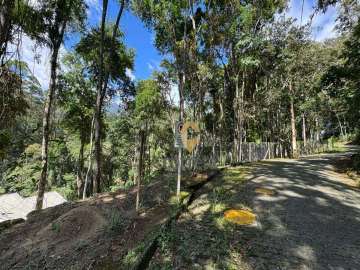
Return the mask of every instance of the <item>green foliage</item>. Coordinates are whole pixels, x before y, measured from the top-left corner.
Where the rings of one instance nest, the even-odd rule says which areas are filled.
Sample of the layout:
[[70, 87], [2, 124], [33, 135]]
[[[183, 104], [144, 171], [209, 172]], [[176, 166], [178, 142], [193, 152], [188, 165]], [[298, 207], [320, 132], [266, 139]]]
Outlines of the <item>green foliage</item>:
[[135, 100], [135, 110], [134, 112], [139, 121], [143, 121], [145, 120], [150, 121], [157, 117], [160, 117], [165, 105], [164, 101], [161, 95], [160, 90], [155, 80], [144, 80], [139, 82], [136, 88], [137, 94]]
[[64, 64], [68, 67], [68, 71], [60, 76], [58, 84], [59, 93], [58, 95], [59, 103], [62, 107], [64, 111], [63, 123], [67, 129], [74, 131], [79, 133], [80, 137], [83, 142], [88, 141], [89, 137], [89, 131], [91, 128], [91, 123], [93, 115], [93, 105], [95, 102], [95, 85], [85, 76], [85, 64], [81, 59], [79, 55], [73, 54], [69, 54], [64, 57]]
[[52, 224], [51, 222], [51, 227], [52, 231], [56, 232], [57, 233], [61, 232], [60, 231], [60, 224], [55, 222], [53, 222]]
[[[131, 82], [126, 73], [126, 69], [133, 69], [134, 52], [126, 48], [123, 42], [123, 35], [119, 30], [114, 40], [112, 34], [112, 29], [108, 26], [105, 31], [104, 48], [104, 74], [108, 74], [110, 81], [109, 85], [110, 89], [108, 94], [111, 96], [119, 85], [125, 91], [131, 89]], [[100, 64], [100, 51], [99, 53], [101, 38], [101, 34], [99, 28], [94, 28], [83, 36], [76, 47], [76, 51], [84, 60], [87, 66], [87, 70], [91, 75], [93, 80], [98, 80]]]
[[2, 185], [6, 192], [19, 192], [23, 196], [31, 196], [36, 190], [37, 186], [37, 182], [40, 176], [41, 160], [40, 161], [41, 146], [38, 144], [34, 144], [28, 146], [20, 157], [16, 162], [14, 167], [10, 167], [5, 173]]
[[0, 108], [1, 112], [5, 112], [0, 114], [0, 125], [1, 129], [11, 126], [15, 117], [25, 114], [28, 105], [26, 101], [24, 93], [21, 88], [21, 77], [16, 74], [16, 73], [11, 71], [10, 68], [0, 67], [0, 87], [1, 91]]

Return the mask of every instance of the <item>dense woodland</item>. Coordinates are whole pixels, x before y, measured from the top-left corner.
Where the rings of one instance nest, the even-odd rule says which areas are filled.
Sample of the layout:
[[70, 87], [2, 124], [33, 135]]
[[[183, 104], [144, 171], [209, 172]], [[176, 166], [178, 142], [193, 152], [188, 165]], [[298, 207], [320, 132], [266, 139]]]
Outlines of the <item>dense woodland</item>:
[[[0, 0], [0, 188], [3, 193], [19, 192], [25, 196], [38, 194], [37, 209], [41, 209], [43, 195], [46, 190], [57, 190], [70, 200], [87, 197], [97, 193], [133, 186], [141, 180], [145, 184], [167, 171], [176, 172], [177, 160], [183, 160], [183, 170], [194, 170], [199, 166], [213, 166], [226, 164], [230, 153], [232, 162], [241, 162], [241, 146], [247, 142], [271, 142], [281, 144], [292, 157], [299, 157], [299, 146], [315, 141], [321, 141], [333, 136], [356, 139], [360, 129], [360, 3], [356, 0], [319, 0], [314, 10], [314, 16], [323, 12], [331, 5], [336, 5], [338, 12], [337, 26], [338, 37], [320, 42], [313, 41], [311, 37], [312, 21], [297, 21], [285, 15], [288, 4], [286, 0], [245, 1], [229, 0], [216, 1], [184, 0], [177, 1], [155, 0], [119, 0], [116, 21], [108, 20], [108, 0], [102, 0], [102, 11], [98, 26], [94, 28], [87, 27], [87, 3], [83, 0]], [[132, 81], [126, 71], [134, 68], [134, 49], [126, 47], [120, 22], [125, 11], [131, 12], [140, 18], [146, 26], [155, 33], [155, 46], [164, 57], [159, 70], [146, 80]], [[36, 41], [37, 46], [48, 47], [52, 53], [48, 59], [51, 69], [48, 88], [43, 90], [31, 67], [20, 53], [19, 45], [24, 35]], [[201, 129], [201, 142], [192, 154], [174, 148], [174, 130], [177, 120], [198, 121]], [[79, 42], [64, 54], [59, 53], [66, 35], [75, 33], [80, 36]], [[112, 109], [115, 98], [120, 105], [116, 110]], [[178, 98], [172, 99], [175, 88]]]

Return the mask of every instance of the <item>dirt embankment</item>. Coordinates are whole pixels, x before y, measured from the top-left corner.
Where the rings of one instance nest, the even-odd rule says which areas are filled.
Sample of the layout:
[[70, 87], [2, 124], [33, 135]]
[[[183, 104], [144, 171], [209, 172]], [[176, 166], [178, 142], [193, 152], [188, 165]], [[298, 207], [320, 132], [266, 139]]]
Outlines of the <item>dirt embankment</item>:
[[170, 211], [170, 207], [168, 203], [170, 192], [161, 180], [148, 186], [143, 192], [143, 210], [138, 216], [134, 210], [136, 189], [111, 193], [105, 193], [91, 199], [74, 203], [68, 203], [36, 212], [30, 213], [26, 222], [14, 225], [0, 234], [0, 269], [105, 269], [106, 265], [121, 264], [121, 258], [125, 257], [131, 249], [139, 243], [167, 217]]
[[[136, 188], [112, 193], [104, 193], [90, 199], [73, 203], [68, 203], [54, 207], [30, 213], [26, 222], [14, 225], [0, 234], [0, 269], [130, 269], [139, 262], [139, 257], [146, 248], [147, 244], [151, 242], [161, 225], [165, 223], [174, 211], [173, 199], [173, 189], [175, 185], [175, 177], [165, 177], [160, 180], [147, 185], [141, 192], [142, 211], [138, 214], [134, 210], [135, 202]], [[189, 187], [206, 180], [206, 174], [197, 174], [182, 182], [184, 187]]]

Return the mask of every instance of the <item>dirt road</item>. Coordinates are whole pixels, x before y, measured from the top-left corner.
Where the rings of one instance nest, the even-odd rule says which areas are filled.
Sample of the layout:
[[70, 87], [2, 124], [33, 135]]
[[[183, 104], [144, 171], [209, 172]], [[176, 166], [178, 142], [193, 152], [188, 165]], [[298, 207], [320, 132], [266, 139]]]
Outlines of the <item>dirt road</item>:
[[250, 264], [255, 269], [332, 269], [336, 270], [351, 269], [360, 269], [360, 190], [350, 186], [351, 181], [341, 174], [335, 172], [333, 165], [350, 152], [341, 154], [329, 154], [309, 157], [298, 160], [279, 160], [263, 162], [252, 166], [251, 171], [246, 189], [253, 190], [258, 187], [268, 188], [276, 191], [272, 197], [261, 194], [248, 197], [248, 202], [258, 217], [258, 235], [250, 240], [247, 256]]

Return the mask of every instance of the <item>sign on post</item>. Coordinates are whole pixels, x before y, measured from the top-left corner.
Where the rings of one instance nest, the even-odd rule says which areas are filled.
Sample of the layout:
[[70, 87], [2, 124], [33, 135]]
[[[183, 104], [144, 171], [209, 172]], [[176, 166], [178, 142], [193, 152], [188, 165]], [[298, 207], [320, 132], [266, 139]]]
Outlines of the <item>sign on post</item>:
[[200, 130], [197, 123], [193, 122], [186, 122], [184, 123], [179, 121], [176, 125], [175, 138], [175, 147], [178, 148], [187, 149], [187, 151], [191, 153], [198, 144], [199, 144], [200, 138], [199, 133], [200, 135]]
[[184, 146], [181, 132], [183, 127], [183, 122], [179, 121], [176, 123], [175, 136], [175, 148], [184, 148]]

